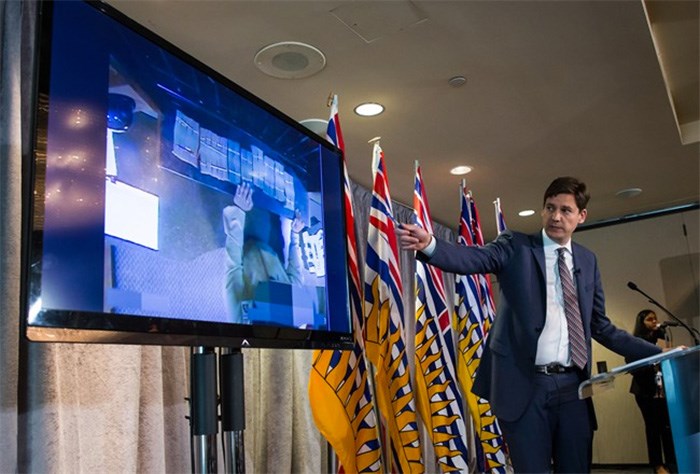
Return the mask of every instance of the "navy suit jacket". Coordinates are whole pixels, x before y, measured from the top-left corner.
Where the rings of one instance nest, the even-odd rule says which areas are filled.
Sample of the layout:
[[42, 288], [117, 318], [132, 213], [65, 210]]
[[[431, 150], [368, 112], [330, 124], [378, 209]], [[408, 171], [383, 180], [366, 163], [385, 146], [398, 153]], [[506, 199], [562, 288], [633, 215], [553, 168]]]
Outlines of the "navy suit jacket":
[[[507, 231], [484, 247], [468, 247], [438, 240], [435, 251], [429, 259], [419, 252], [418, 258], [449, 272], [461, 274], [494, 273], [498, 276], [500, 291], [497, 313], [485, 347], [472, 391], [490, 402], [494, 415], [505, 421], [515, 421], [522, 415], [533, 394], [535, 373], [535, 359], [538, 340], [545, 323], [546, 307], [545, 260], [541, 233], [530, 235]], [[591, 356], [591, 340], [594, 339], [612, 351], [634, 360], [653, 355], [661, 351], [658, 347], [615, 327], [605, 313], [604, 295], [595, 255], [584, 247], [572, 242], [572, 253], [581, 314], [588, 350], [587, 376], [590, 376]]]

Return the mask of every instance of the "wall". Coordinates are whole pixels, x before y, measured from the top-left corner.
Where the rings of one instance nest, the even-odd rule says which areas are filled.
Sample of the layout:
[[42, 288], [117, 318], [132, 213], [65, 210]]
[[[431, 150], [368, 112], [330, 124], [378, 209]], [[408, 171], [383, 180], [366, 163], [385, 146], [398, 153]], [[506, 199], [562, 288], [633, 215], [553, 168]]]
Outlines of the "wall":
[[[651, 305], [645, 297], [627, 287], [627, 281], [633, 281], [642, 290], [691, 326], [698, 328], [698, 256], [700, 211], [693, 210], [674, 214], [577, 232], [573, 238], [597, 254], [605, 292], [608, 315], [616, 326], [632, 332], [636, 315], [641, 310], [647, 308], [654, 309], [661, 320], [668, 319], [663, 311]], [[594, 438], [592, 462], [602, 464], [647, 463], [643, 421], [633, 397], [629, 392], [631, 376], [623, 376], [616, 380], [614, 388], [599, 394], [594, 397], [599, 428]], [[624, 364], [623, 358], [594, 342], [593, 355], [595, 361], [606, 361], [609, 369]], [[680, 328], [671, 328], [674, 344], [692, 345], [692, 341], [686, 330]]]

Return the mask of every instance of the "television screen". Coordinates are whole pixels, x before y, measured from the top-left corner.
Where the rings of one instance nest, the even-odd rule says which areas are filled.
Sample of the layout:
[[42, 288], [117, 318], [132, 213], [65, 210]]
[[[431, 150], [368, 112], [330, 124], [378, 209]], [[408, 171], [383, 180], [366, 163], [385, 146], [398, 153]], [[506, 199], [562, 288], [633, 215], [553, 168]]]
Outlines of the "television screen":
[[25, 237], [24, 311], [26, 334], [30, 340], [157, 344], [308, 348], [321, 347], [352, 348], [343, 208], [342, 156], [339, 150], [280, 112], [103, 3], [60, 1], [43, 3], [40, 31], [34, 153], [28, 162]]

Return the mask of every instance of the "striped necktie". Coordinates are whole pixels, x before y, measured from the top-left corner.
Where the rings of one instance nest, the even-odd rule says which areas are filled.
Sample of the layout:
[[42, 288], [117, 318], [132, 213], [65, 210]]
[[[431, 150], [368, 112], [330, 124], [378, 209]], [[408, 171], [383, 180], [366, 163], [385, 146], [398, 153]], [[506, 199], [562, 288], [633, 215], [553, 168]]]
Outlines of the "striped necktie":
[[564, 253], [566, 249], [562, 247], [557, 249], [558, 255], [558, 267], [563, 294], [564, 302], [564, 308], [567, 322], [571, 360], [578, 368], [583, 369], [587, 362], [587, 351], [579, 307], [577, 293], [572, 278], [571, 274], [566, 264]]

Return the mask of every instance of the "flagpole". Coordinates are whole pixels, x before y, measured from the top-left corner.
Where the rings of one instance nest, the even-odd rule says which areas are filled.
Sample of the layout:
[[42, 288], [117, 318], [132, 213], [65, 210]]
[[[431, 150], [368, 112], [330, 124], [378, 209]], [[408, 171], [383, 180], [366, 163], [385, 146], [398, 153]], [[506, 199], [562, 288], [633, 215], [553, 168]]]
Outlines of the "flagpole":
[[497, 197], [493, 202], [495, 213], [496, 224], [497, 230], [497, 234], [501, 232], [499, 220], [500, 220], [500, 215], [499, 217], [500, 211], [500, 197]]
[[[420, 165], [418, 160], [414, 160], [414, 176], [417, 176]], [[420, 217], [416, 217], [416, 222], [413, 222], [417, 224], [420, 220]], [[415, 200], [412, 206], [412, 207], [414, 210], [415, 213]], [[415, 320], [414, 323], [415, 325]]]
[[[337, 455], [332, 446], [330, 442], [326, 439], [326, 468], [327, 472], [332, 473], [338, 473], [338, 465], [339, 461]], [[333, 100], [334, 95], [332, 91], [328, 95], [326, 106], [331, 107]]]
[[493, 202], [495, 210], [495, 218], [497, 230], [497, 233], [500, 234], [504, 229], [502, 228], [501, 221], [501, 214], [502, 214], [500, 202], [500, 197], [497, 197]]
[[[327, 450], [326, 455], [326, 468], [329, 473], [337, 473], [338, 471], [339, 460], [337, 454], [328, 440], [326, 440], [326, 446]], [[328, 95], [326, 106], [330, 108], [332, 105], [334, 99], [334, 95], [332, 91]]]

